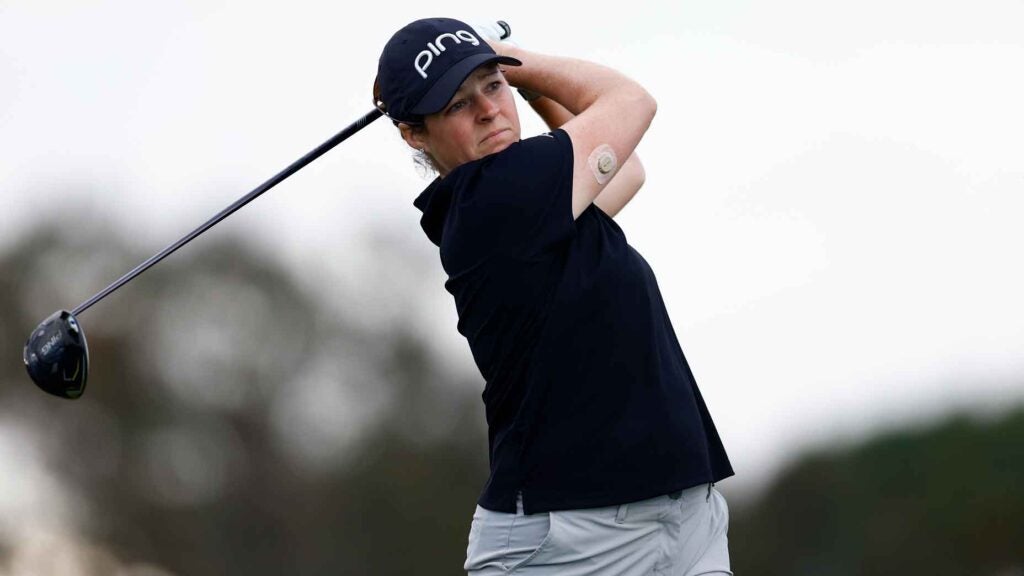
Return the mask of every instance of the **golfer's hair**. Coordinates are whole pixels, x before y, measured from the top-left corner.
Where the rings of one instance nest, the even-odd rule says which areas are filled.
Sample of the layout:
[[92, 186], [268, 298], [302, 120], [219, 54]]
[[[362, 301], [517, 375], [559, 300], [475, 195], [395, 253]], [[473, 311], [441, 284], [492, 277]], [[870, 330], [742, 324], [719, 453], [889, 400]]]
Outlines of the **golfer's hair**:
[[440, 173], [433, 158], [428, 152], [418, 150], [413, 152], [413, 160], [424, 177], [431, 177]]
[[[432, 177], [440, 173], [437, 163], [431, 154], [423, 150], [415, 150], [413, 153], [413, 160], [417, 167], [423, 177]], [[417, 132], [426, 130], [425, 126], [415, 125], [410, 128]]]

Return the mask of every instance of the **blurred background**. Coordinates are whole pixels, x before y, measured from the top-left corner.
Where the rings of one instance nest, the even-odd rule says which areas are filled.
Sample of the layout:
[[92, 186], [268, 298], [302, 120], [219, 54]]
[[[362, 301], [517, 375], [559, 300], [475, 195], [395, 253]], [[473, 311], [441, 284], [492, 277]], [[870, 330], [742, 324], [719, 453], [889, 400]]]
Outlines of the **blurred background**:
[[[0, 0], [0, 539], [0, 575], [460, 574], [471, 515], [487, 471], [481, 380], [462, 337], [434, 245], [423, 235], [412, 200], [428, 183], [390, 123], [377, 122], [81, 316], [93, 361], [86, 395], [74, 403], [46, 396], [30, 382], [21, 363], [21, 347], [33, 327], [57, 308], [72, 308], [369, 110], [377, 56], [391, 33], [414, 18], [443, 15], [469, 20], [506, 19], [523, 47], [603, 62], [641, 81], [659, 100], [658, 117], [638, 151], [649, 173], [644, 189], [616, 219], [656, 273], [677, 333], [738, 474], [717, 486], [731, 502], [731, 553], [736, 574], [941, 574], [1024, 576], [1024, 333], [1021, 213], [1024, 209], [1024, 5], [1017, 1], [941, 2], [649, 2], [608, 9], [523, 1], [509, 6], [389, 4], [387, 8], [315, 2], [168, 2]], [[544, 130], [522, 103], [524, 137]]]

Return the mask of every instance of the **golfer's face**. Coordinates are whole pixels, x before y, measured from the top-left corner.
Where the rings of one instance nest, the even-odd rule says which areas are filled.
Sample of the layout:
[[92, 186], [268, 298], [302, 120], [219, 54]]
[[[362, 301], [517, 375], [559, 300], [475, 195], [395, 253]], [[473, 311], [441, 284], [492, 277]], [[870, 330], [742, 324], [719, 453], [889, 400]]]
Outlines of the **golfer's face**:
[[466, 79], [444, 109], [425, 118], [428, 137], [427, 147], [445, 174], [460, 165], [500, 151], [520, 139], [520, 125], [511, 89], [497, 65], [491, 64], [477, 69]]

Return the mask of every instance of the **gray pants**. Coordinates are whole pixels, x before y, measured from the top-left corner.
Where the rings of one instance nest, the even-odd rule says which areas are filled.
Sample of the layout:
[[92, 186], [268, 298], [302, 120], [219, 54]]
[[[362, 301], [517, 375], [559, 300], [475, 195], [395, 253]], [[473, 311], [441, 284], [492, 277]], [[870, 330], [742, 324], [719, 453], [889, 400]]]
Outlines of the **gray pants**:
[[510, 575], [537, 576], [557, 575], [562, 576], [668, 576], [731, 575], [727, 543], [728, 511], [724, 497], [711, 486], [701, 485], [670, 496], [663, 496], [619, 506], [523, 515], [521, 501], [516, 514], [496, 512], [477, 507], [471, 527], [465, 569], [470, 576]]

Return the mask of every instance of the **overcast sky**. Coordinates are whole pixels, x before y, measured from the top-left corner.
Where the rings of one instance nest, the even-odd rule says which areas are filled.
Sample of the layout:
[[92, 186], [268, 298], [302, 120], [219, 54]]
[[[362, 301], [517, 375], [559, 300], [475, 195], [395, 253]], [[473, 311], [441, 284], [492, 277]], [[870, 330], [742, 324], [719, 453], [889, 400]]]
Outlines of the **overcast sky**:
[[[448, 4], [308, 2], [172, 2], [0, 0], [0, 242], [8, 242], [44, 215], [85, 233], [104, 223], [77, 214], [96, 214], [124, 228], [146, 252], [160, 249], [369, 110], [370, 91], [380, 50], [393, 31], [414, 18], [443, 15], [469, 20], [506, 19], [525, 48], [595, 60], [622, 70], [645, 85], [659, 101], [658, 117], [638, 150], [649, 174], [645, 188], [617, 218], [629, 240], [654, 267], [678, 335], [732, 457], [739, 485], [757, 483], [802, 448], [855, 439], [873, 430], [926, 420], [966, 406], [986, 413], [1024, 400], [1024, 330], [1021, 214], [1024, 210], [1024, 2], [1015, 1], [820, 1], [576, 3], [534, 2]], [[388, 293], [373, 295], [373, 322], [412, 318], [450, 363], [474, 370], [468, 348], [455, 329], [455, 313], [433, 245], [422, 235], [412, 200], [426, 184], [389, 122], [376, 123], [209, 233], [247, 233], [254, 243], [324, 286], [366, 278], [423, 282], [414, 302], [387, 302]], [[72, 307], [114, 279], [96, 278], [60, 307]], [[541, 125], [521, 103], [525, 136], [541, 132]]]

